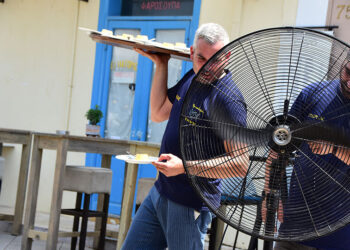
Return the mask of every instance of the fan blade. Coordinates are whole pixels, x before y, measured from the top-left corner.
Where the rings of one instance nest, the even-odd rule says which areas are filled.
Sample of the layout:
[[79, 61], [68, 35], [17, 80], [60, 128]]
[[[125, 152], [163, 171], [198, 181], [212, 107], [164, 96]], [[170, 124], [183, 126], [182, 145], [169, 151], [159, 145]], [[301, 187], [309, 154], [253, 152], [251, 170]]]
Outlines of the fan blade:
[[247, 144], [248, 145], [257, 145], [255, 146], [266, 144], [270, 141], [272, 133], [270, 130], [264, 129], [253, 129], [245, 128], [241, 128], [235, 129], [236, 135], [235, 133], [234, 141]]
[[323, 123], [314, 123], [316, 124], [308, 123], [303, 123], [303, 124], [291, 127], [292, 129], [292, 134], [293, 138], [297, 139], [315, 141], [325, 141], [335, 145], [341, 146], [350, 147], [350, 138], [347, 133], [345, 133], [344, 129], [337, 128], [331, 127]]
[[[236, 143], [242, 143], [247, 145], [262, 146], [267, 144], [270, 140], [272, 135], [272, 131], [268, 129], [258, 129], [248, 128], [240, 126], [234, 126], [226, 125], [226, 126], [230, 127], [226, 129], [222, 129], [222, 127], [218, 130], [223, 140], [229, 141], [233, 141]], [[225, 130], [225, 133], [220, 132]]]

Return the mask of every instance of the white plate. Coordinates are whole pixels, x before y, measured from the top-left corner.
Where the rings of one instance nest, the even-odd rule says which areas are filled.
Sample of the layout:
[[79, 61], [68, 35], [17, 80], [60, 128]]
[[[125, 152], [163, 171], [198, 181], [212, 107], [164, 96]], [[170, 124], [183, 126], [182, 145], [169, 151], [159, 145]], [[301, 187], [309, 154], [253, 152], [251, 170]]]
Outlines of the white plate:
[[151, 164], [153, 162], [158, 161], [158, 157], [148, 157], [148, 159], [142, 160], [136, 160], [136, 157], [133, 155], [117, 155], [116, 157], [117, 159], [125, 161], [129, 163], [140, 164]]
[[79, 30], [85, 31], [89, 33], [92, 33], [101, 34], [103, 33], [92, 29], [82, 27], [78, 27]]

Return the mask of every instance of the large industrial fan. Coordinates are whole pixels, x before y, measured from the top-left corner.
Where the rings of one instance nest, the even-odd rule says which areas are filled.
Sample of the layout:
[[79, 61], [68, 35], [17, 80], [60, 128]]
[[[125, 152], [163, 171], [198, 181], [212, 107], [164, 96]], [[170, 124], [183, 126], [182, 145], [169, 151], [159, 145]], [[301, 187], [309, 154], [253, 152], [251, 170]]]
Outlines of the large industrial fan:
[[242, 37], [230, 43], [213, 56], [202, 68], [193, 81], [185, 97], [180, 122], [180, 139], [181, 151], [186, 172], [192, 185], [207, 206], [224, 222], [238, 230], [267, 241], [298, 241], [309, 240], [327, 235], [347, 225], [350, 221], [350, 174], [349, 165], [350, 136], [350, 90], [344, 77], [350, 77], [350, 66], [346, 62], [350, 59], [349, 46], [333, 37], [317, 31], [300, 28], [285, 27], [261, 30]]

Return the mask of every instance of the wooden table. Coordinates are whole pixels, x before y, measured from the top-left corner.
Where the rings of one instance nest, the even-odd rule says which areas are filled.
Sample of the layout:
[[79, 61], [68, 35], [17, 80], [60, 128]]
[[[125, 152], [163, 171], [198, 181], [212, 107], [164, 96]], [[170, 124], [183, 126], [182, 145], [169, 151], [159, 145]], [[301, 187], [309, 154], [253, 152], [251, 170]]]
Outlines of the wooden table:
[[12, 230], [12, 235], [19, 235], [21, 232], [21, 228], [23, 216], [24, 205], [26, 192], [27, 180], [29, 165], [29, 161], [31, 146], [32, 133], [29, 131], [9, 129], [0, 128], [0, 143], [7, 143], [22, 144], [22, 150], [17, 188], [16, 201], [15, 206], [14, 215], [9, 215], [1, 214], [0, 219], [13, 221]]
[[[110, 168], [111, 160], [111, 155], [125, 154], [126, 150], [133, 154], [138, 153], [146, 153], [152, 155], [158, 155], [159, 145], [145, 142], [115, 140], [93, 137], [88, 137], [50, 134], [34, 133], [32, 155], [29, 180], [28, 181], [28, 193], [26, 201], [26, 205], [24, 225], [22, 240], [22, 249], [31, 249], [32, 242], [35, 237], [36, 233], [34, 229], [35, 215], [38, 193], [42, 157], [44, 149], [56, 150], [56, 163], [54, 176], [51, 206], [49, 223], [46, 241], [46, 249], [51, 250], [56, 249], [58, 237], [59, 221], [61, 207], [62, 203], [63, 185], [63, 178], [65, 170], [67, 157], [67, 152], [84, 152], [102, 154], [101, 167]], [[118, 244], [122, 243], [129, 228], [131, 221], [132, 208], [134, 197], [138, 167], [138, 164], [128, 164], [126, 168], [126, 176], [123, 193], [123, 197], [118, 238]], [[101, 204], [97, 206], [100, 208]]]

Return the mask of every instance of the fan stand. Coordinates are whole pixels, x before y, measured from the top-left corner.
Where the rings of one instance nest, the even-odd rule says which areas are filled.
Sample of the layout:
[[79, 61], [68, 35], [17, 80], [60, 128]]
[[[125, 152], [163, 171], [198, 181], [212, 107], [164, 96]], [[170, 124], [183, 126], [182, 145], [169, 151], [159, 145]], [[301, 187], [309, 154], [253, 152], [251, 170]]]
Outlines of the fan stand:
[[[287, 187], [286, 168], [290, 161], [291, 161], [292, 155], [291, 153], [287, 153], [282, 149], [277, 159], [273, 160], [270, 167], [269, 180], [269, 193], [266, 194], [266, 220], [265, 231], [266, 235], [274, 236], [273, 235], [275, 232], [276, 213], [278, 212], [279, 204], [279, 200], [282, 199], [282, 203], [286, 203], [287, 191]], [[264, 250], [271, 250], [273, 245], [273, 241], [264, 240]]]

